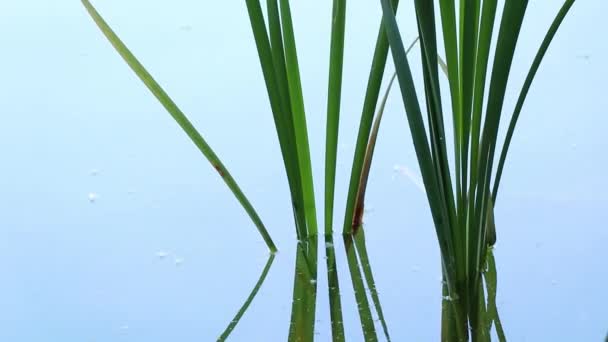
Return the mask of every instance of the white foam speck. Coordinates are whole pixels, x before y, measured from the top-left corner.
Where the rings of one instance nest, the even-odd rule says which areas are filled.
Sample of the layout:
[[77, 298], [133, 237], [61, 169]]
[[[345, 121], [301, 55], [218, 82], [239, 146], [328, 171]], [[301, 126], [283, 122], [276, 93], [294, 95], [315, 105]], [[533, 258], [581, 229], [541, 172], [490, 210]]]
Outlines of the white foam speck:
[[156, 252], [156, 256], [160, 259], [165, 259], [168, 255], [169, 257], [169, 253], [165, 251], [161, 251], [163, 250]]
[[96, 193], [92, 192], [88, 194], [88, 198], [89, 202], [94, 203], [99, 199], [99, 195]]

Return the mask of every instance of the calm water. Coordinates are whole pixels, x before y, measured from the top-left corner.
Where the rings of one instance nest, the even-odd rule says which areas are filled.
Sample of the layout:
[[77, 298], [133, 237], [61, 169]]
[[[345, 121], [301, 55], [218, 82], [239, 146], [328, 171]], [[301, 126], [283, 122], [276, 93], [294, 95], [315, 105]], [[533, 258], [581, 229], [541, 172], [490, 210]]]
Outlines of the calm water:
[[[125, 341], [214, 341], [225, 331], [255, 286], [270, 256], [254, 227], [207, 162], [118, 57], [86, 15], [79, 2], [0, 2], [1, 79], [0, 84], [0, 252], [0, 341], [28, 342]], [[608, 181], [604, 175], [608, 162], [605, 129], [608, 125], [606, 87], [608, 45], [601, 39], [589, 39], [608, 29], [602, 15], [608, 8], [604, 0], [579, 1], [558, 35], [535, 82], [511, 150], [496, 210], [498, 241], [495, 251], [498, 275], [497, 306], [508, 341], [601, 341], [608, 331], [607, 302]], [[293, 293], [298, 251], [291, 215], [288, 187], [243, 2], [214, 5], [182, 0], [169, 4], [159, 2], [98, 0], [98, 9], [183, 109], [223, 159], [254, 204], [280, 249], [255, 297], [230, 336], [231, 341], [284, 341], [288, 337], [293, 308]], [[371, 176], [365, 222], [367, 251], [388, 331], [393, 341], [439, 341], [441, 294], [439, 253], [425, 198], [414, 182], [399, 170], [418, 172], [400, 99], [395, 95], [389, 100]], [[321, 0], [294, 3], [317, 191], [322, 195], [325, 94], [330, 6]], [[335, 224], [340, 227], [354, 138], [380, 13], [378, 4], [358, 2], [350, 6]], [[509, 92], [515, 97], [537, 45], [560, 3], [531, 2]], [[334, 245], [346, 340], [365, 340], [342, 236], [335, 235]], [[331, 325], [324, 241], [319, 241], [319, 274], [301, 288], [317, 288], [314, 333], [317, 341], [330, 341]], [[404, 36], [414, 38], [413, 10], [404, 7], [401, 17]], [[384, 340], [383, 328], [372, 305], [372, 314], [378, 339]], [[309, 303], [298, 306], [300, 311], [311, 307]]]

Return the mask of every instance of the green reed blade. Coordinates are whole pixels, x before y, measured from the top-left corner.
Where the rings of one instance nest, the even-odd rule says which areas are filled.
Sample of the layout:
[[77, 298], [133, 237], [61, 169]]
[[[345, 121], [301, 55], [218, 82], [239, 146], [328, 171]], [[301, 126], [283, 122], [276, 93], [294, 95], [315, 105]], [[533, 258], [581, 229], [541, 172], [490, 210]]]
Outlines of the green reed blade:
[[[354, 215], [356, 198], [360, 182], [364, 159], [369, 139], [369, 136], [376, 107], [378, 100], [388, 54], [389, 43], [384, 30], [384, 20], [383, 18], [379, 31], [368, 81], [358, 133], [352, 165], [343, 226], [343, 234], [352, 233], [353, 229], [352, 223]], [[396, 12], [400, 0], [392, 0], [392, 6]]]
[[217, 340], [218, 342], [226, 340], [230, 335], [234, 329], [241, 319], [244, 314], [248, 309], [251, 303], [256, 296], [264, 282], [271, 267], [273, 263], [276, 253], [271, 253], [266, 263], [258, 280], [247, 298], [235, 316], [229, 324], [225, 330]]
[[223, 164], [211, 148], [183, 113], [131, 52], [113, 31], [88, 0], [82, 0], [83, 4], [91, 17], [99, 28], [116, 50], [135, 73], [165, 108], [198, 148], [214, 167], [253, 221], [268, 247], [272, 252], [276, 251], [276, 247], [267, 231], [257, 213], [236, 182]]
[[333, 233], [333, 218], [337, 152], [339, 129], [340, 106], [341, 102], [345, 31], [346, 13], [346, 0], [334, 0], [333, 2], [330, 56], [330, 63], [328, 89], [326, 140], [325, 173], [325, 214], [324, 219], [326, 235]]
[[[421, 41], [421, 48], [423, 71], [427, 101], [427, 110], [429, 118], [430, 136], [433, 161], [436, 171], [440, 194], [445, 206], [451, 228], [459, 228], [457, 217], [447, 152], [441, 96], [438, 72], [438, 60], [435, 24], [435, 15], [433, 3], [425, 0], [416, 0], [415, 4]], [[464, 253], [461, 242], [462, 236], [457, 229], [452, 229], [452, 238], [455, 244], [456, 260], [459, 260]]]
[[540, 47], [529, 71], [522, 89], [519, 96], [516, 106], [509, 125], [498, 165], [492, 195], [493, 193], [493, 201], [495, 203], [507, 154], [514, 132], [516, 125], [524, 103], [534, 78], [545, 55], [557, 31], [561, 25], [567, 14], [576, 0], [566, 0], [553, 22]]
[[[359, 186], [357, 192], [355, 210], [352, 225], [356, 230], [362, 223], [362, 219], [364, 211], [365, 200], [365, 196], [372, 162], [379, 130], [387, 100], [397, 75], [396, 72], [390, 80], [384, 95], [380, 103], [380, 105], [374, 121], [366, 151]], [[419, 39], [418, 36], [410, 45], [405, 53], [409, 53]]]
[[[416, 153], [426, 190], [429, 204], [435, 225], [443, 263], [447, 275], [446, 279], [450, 293], [457, 293], [455, 285], [457, 270], [452, 233], [449, 226], [449, 215], [444, 200], [440, 195], [438, 180], [435, 171], [424, 124], [411, 72], [393, 9], [388, 0], [381, 0], [383, 11], [384, 23], [397, 73], [403, 100]], [[465, 322], [459, 301], [454, 301], [453, 305], [460, 322]], [[464, 336], [465, 333], [458, 324], [458, 336]]]
[[307, 231], [308, 235], [317, 235], [317, 225], [313, 179], [306, 120], [300, 76], [298, 59], [289, 0], [280, 0], [280, 9], [285, 51], [285, 57], [289, 92], [292, 108], [291, 108], [295, 130], [295, 139], [298, 152], [298, 159], [301, 176], [302, 190], [304, 201], [304, 208], [307, 224]]
[[[497, 7], [497, 0], [485, 0], [483, 4], [478, 46], [478, 50], [476, 56], [474, 99], [470, 137], [471, 145], [469, 185], [468, 211], [469, 223], [466, 227], [469, 231], [474, 222], [475, 192], [477, 187], [478, 177], [477, 173], [479, 169], [479, 145], [483, 105], [485, 93], [486, 79], [488, 68], [488, 62]], [[471, 234], [468, 230], [467, 237]]]
[[[443, 34], [444, 46], [446, 53], [447, 66], [443, 69], [447, 75], [450, 89], [453, 119], [454, 134], [456, 138], [454, 146], [455, 151], [456, 171], [460, 168], [459, 156], [461, 155], [461, 139], [458, 138], [463, 135], [462, 118], [463, 114], [461, 108], [462, 98], [460, 82], [461, 76], [461, 69], [459, 61], [458, 42], [456, 24], [456, 17], [455, 2], [452, 0], [439, 0], [440, 7], [441, 21]], [[457, 181], [460, 177], [456, 177]]]
[[[478, 175], [481, 177], [477, 187], [475, 215], [473, 219], [478, 220], [471, 226], [470, 237], [470, 250], [468, 262], [469, 279], [471, 279], [469, 293], [472, 299], [478, 296], [478, 290], [476, 286], [487, 245], [486, 240], [487, 233], [486, 229], [487, 211], [488, 202], [491, 197], [489, 187], [495, 147], [503, 104], [510, 71], [517, 42], [526, 10], [528, 1], [509, 1], [505, 3], [498, 36], [489, 93], [484, 126], [481, 142], [481, 149]], [[474, 316], [471, 321], [476, 321]]]
[[[298, 240], [305, 239], [307, 234], [305, 213], [303, 204], [302, 181], [300, 169], [298, 163], [298, 152], [295, 141], [295, 130], [291, 108], [291, 101], [289, 95], [287, 75], [283, 42], [283, 37], [278, 4], [277, 0], [267, 0], [268, 16], [268, 23], [271, 43], [271, 47], [272, 60], [274, 67], [281, 111], [278, 115], [283, 122], [281, 128], [284, 139], [282, 148], [284, 149], [283, 155], [286, 171], [288, 177], [296, 226]], [[263, 22], [260, 12], [256, 17]], [[265, 30], [261, 33], [265, 34]]]

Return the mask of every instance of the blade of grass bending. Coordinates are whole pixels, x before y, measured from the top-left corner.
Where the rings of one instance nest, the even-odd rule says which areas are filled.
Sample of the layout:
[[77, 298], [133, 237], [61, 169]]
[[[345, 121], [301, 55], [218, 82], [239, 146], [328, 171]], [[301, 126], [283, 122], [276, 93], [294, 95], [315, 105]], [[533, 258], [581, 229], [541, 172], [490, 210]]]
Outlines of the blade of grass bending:
[[332, 335], [332, 342], [345, 342], [345, 337], [341, 301], [339, 281], [337, 267], [333, 235], [329, 235], [325, 234], [325, 246], [326, 260], [328, 284], [328, 291], [330, 307], [330, 311]]
[[576, 0], [566, 0], [553, 22], [540, 47], [529, 71], [522, 89], [519, 96], [514, 112], [512, 116], [503, 146], [499, 161], [492, 193], [493, 195], [493, 202], [495, 203], [506, 158], [516, 125], [524, 103], [534, 78], [545, 55], [556, 33], [575, 1]]
[[250, 294], [241, 307], [233, 319], [230, 323], [225, 330], [217, 340], [218, 342], [226, 340], [230, 335], [242, 317], [249, 307], [251, 303], [256, 296], [264, 282], [271, 267], [273, 263], [276, 254], [271, 253], [261, 274]]
[[[281, 112], [276, 114], [280, 119], [279, 127], [284, 140], [280, 140], [286, 171], [288, 177], [296, 226], [298, 240], [303, 240], [307, 237], [306, 221], [304, 209], [300, 169], [298, 165], [298, 153], [295, 143], [295, 131], [291, 109], [291, 102], [289, 96], [288, 85], [280, 17], [277, 0], [267, 0], [268, 16], [268, 24], [270, 36], [270, 44], [267, 48], [271, 49], [272, 61], [275, 71], [277, 91], [278, 93]], [[261, 22], [260, 27], [264, 27], [262, 14], [260, 10], [256, 15], [256, 21]], [[265, 28], [260, 30], [260, 35], [266, 35]]]
[[344, 57], [344, 43], [346, 15], [346, 0], [333, 0], [332, 23], [330, 54], [330, 63], [328, 89], [326, 140], [325, 173], [325, 214], [324, 219], [326, 236], [333, 234], [333, 217], [335, 188], [336, 168], [337, 150], [339, 130], [339, 122], [342, 86], [343, 63]]
[[[377, 138], [387, 100], [397, 75], [395, 72], [390, 80], [384, 95], [380, 103], [380, 105], [374, 121], [366, 151], [360, 180], [355, 203], [355, 215], [353, 218], [352, 225], [356, 230], [362, 223], [362, 218], [364, 211], [366, 190]], [[419, 39], [418, 36], [410, 45], [405, 53], [409, 53]]]
[[[388, 55], [389, 44], [384, 29], [384, 19], [382, 19], [378, 35], [364, 101], [352, 165], [343, 226], [343, 234], [350, 234], [353, 230], [353, 221], [356, 198], [360, 182], [364, 159], [374, 115], [379, 95], [385, 67]], [[393, 11], [396, 11], [400, 0], [392, 0]]]
[[236, 182], [215, 153], [183, 113], [131, 52], [113, 31], [88, 0], [81, 0], [84, 6], [91, 17], [99, 28], [116, 50], [135, 73], [159, 101], [213, 166], [222, 178], [253, 221], [268, 247], [272, 252], [276, 252], [276, 247], [267, 231], [257, 213]]
[[357, 254], [359, 258], [361, 268], [365, 277], [366, 284], [370, 294], [385, 336], [388, 342], [392, 341], [389, 334], [388, 327], [383, 312], [375, 282], [371, 265], [367, 250], [364, 229], [359, 229], [353, 236]]
[[304, 210], [307, 222], [307, 231], [308, 235], [317, 235], [317, 223], [313, 179], [306, 120], [296, 46], [291, 12], [289, 4], [289, 0], [280, 0], [280, 9], [283, 32], [284, 45], [285, 49], [285, 58], [290, 97], [292, 108], [291, 108], [295, 130], [295, 139], [298, 152], [299, 165], [301, 176], [302, 190], [304, 202]]
[[[454, 245], [448, 225], [449, 221], [445, 204], [439, 196], [438, 186], [433, 164], [420, 109], [411, 73], [395, 17], [394, 11], [389, 0], [381, 0], [383, 12], [384, 24], [397, 72], [403, 100], [416, 153], [426, 190], [428, 199], [436, 230], [444, 266], [448, 275], [446, 279], [450, 293], [455, 294], [456, 267], [453, 250]], [[463, 315], [460, 305], [453, 301], [453, 305], [460, 322], [464, 322]], [[465, 337], [463, 327], [459, 325], [458, 329], [458, 336]]]

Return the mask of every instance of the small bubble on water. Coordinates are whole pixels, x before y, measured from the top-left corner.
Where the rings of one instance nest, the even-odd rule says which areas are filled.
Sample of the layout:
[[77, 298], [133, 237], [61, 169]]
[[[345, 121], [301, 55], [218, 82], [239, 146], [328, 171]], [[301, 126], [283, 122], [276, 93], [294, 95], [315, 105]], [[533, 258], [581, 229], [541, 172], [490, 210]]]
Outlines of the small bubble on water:
[[412, 272], [416, 273], [420, 271], [420, 267], [418, 266], [413, 266], [411, 270]]
[[176, 257], [174, 260], [174, 262], [176, 266], [180, 266], [184, 263], [184, 259], [179, 257]]
[[99, 195], [97, 193], [91, 192], [88, 195], [88, 200], [90, 203], [94, 203], [99, 199]]
[[91, 169], [89, 173], [91, 177], [92, 176], [96, 176], [99, 175], [100, 171], [97, 169]]

